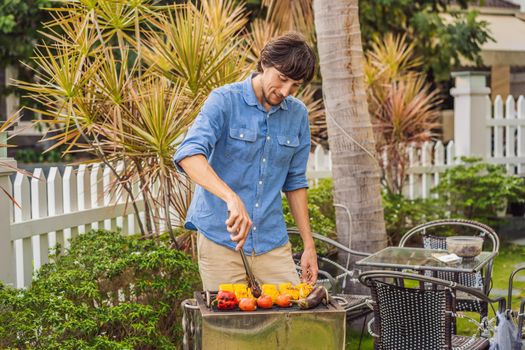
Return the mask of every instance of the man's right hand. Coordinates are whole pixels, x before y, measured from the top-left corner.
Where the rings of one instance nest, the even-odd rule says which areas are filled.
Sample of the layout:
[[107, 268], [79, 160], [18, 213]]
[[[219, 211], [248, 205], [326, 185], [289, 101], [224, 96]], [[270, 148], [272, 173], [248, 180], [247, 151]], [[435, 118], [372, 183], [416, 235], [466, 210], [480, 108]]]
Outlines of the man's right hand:
[[229, 214], [229, 216], [225, 223], [227, 228], [227, 231], [231, 233], [230, 236], [233, 242], [238, 242], [235, 249], [238, 251], [242, 248], [252, 225], [252, 222], [245, 208], [244, 204], [239, 196], [235, 194], [232, 198], [226, 201], [227, 206]]

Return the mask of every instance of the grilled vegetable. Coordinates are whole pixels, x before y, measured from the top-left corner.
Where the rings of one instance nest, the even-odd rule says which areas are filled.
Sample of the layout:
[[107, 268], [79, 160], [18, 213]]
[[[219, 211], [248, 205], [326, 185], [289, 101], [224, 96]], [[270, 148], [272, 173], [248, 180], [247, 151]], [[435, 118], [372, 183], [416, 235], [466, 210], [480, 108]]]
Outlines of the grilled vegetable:
[[243, 311], [253, 311], [257, 309], [256, 300], [257, 299], [251, 298], [242, 298], [239, 302], [239, 309]]
[[280, 294], [285, 294], [289, 296], [293, 300], [298, 300], [299, 298], [299, 289], [298, 289], [295, 287], [288, 287], [290, 288], [282, 289], [280, 290]]
[[239, 300], [243, 298], [251, 297], [252, 296], [250, 290], [249, 290], [247, 285], [242, 283], [240, 284], [233, 284], [233, 291], [235, 294], [238, 300]]
[[299, 291], [299, 298], [306, 298], [311, 292], [313, 288], [313, 286], [307, 283], [301, 283], [295, 286]]
[[258, 307], [265, 309], [267, 309], [272, 308], [273, 304], [273, 302], [271, 296], [263, 294], [257, 299], [257, 303]]
[[286, 294], [282, 294], [277, 297], [276, 303], [279, 307], [284, 308], [290, 307], [292, 305], [290, 296]]
[[280, 283], [279, 286], [279, 290], [281, 293], [285, 290], [290, 289], [288, 288], [293, 288], [293, 286], [291, 282], [286, 282], [288, 283]]
[[269, 295], [272, 299], [273, 303], [275, 303], [279, 295], [279, 291], [277, 290], [277, 286], [274, 284], [263, 284], [262, 287], [262, 294], [264, 294]]
[[298, 301], [298, 304], [301, 309], [309, 309], [314, 308], [320, 304], [323, 300], [328, 300], [328, 293], [326, 289], [322, 286], [315, 286], [307, 298], [303, 298]]
[[219, 287], [219, 291], [225, 291], [234, 292], [234, 285], [232, 284], [220, 284]]
[[233, 292], [225, 291], [220, 291], [217, 295], [216, 299], [214, 300], [214, 304], [216, 304], [218, 309], [221, 310], [231, 310], [235, 308], [237, 306], [238, 302], [237, 298]]

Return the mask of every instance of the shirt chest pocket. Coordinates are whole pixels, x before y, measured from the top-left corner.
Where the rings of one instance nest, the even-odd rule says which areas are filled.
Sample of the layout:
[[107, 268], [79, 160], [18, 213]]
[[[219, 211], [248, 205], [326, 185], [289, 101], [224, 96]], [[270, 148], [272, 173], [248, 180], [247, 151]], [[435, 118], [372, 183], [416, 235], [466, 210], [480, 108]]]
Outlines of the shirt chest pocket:
[[294, 136], [278, 135], [277, 140], [276, 150], [274, 156], [276, 164], [283, 165], [289, 165], [292, 157], [296, 151], [299, 145], [299, 140], [298, 136]]
[[257, 130], [253, 129], [243, 128], [230, 128], [227, 143], [226, 155], [230, 158], [235, 159], [241, 159], [247, 161], [255, 161], [256, 152], [257, 152], [256, 148]]

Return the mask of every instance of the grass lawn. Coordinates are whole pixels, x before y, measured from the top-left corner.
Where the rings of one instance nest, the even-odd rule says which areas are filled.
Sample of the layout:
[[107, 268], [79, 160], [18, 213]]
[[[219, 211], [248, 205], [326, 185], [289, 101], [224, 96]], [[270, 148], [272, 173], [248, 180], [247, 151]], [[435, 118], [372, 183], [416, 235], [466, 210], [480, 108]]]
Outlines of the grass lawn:
[[[508, 279], [512, 271], [519, 265], [525, 264], [525, 246], [509, 245], [502, 245], [499, 255], [496, 257], [492, 275], [493, 283], [492, 289], [496, 292], [503, 291], [507, 291], [508, 287]], [[465, 335], [471, 335], [475, 333], [476, 329], [475, 325], [465, 319], [460, 319], [458, 322], [458, 334]], [[346, 349], [351, 350], [358, 350], [360, 332], [349, 330], [347, 333], [347, 340]], [[520, 299], [525, 298], [525, 282], [515, 282], [514, 289], [519, 291], [519, 295], [513, 297], [513, 309], [516, 310], [519, 308]], [[365, 335], [360, 349], [367, 350], [373, 350], [373, 339], [365, 329]], [[489, 307], [489, 314], [491, 318], [495, 315]], [[470, 315], [479, 321], [479, 317], [474, 314]], [[525, 276], [525, 272], [523, 272], [517, 276]], [[493, 297], [501, 295], [490, 294]]]

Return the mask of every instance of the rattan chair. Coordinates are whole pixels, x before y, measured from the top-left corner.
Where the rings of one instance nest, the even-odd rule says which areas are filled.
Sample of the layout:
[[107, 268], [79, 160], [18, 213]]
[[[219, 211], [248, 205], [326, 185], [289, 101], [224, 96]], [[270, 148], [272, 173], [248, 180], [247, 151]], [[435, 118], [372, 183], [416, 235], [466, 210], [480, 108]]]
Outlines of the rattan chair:
[[[490, 248], [495, 255], [499, 250], [499, 238], [493, 229], [486, 225], [475, 221], [458, 219], [446, 219], [433, 221], [417, 226], [408, 231], [401, 239], [399, 244], [400, 248], [409, 245], [416, 237], [420, 237], [423, 247], [429, 249], [447, 249], [446, 236], [436, 234], [434, 229], [447, 230], [450, 234], [450, 230], [467, 229], [484, 240], [484, 250], [490, 241]], [[491, 288], [491, 279], [494, 260], [492, 259], [481, 272], [475, 273], [460, 273], [437, 271], [426, 271], [424, 275], [435, 277], [446, 280], [454, 281], [465, 286], [478, 289], [488, 296]], [[460, 311], [471, 311], [479, 313], [481, 318], [487, 316], [488, 310], [488, 305], [481, 301], [459, 294], [457, 308]]]
[[[488, 304], [498, 302], [500, 311], [505, 309], [505, 301], [503, 297], [493, 300], [479, 290], [463, 286], [454, 282], [421, 275], [394, 271], [366, 271], [359, 276], [360, 281], [371, 289], [372, 300], [371, 305], [375, 317], [369, 322], [369, 332], [375, 339], [375, 350], [431, 350], [435, 349], [464, 350], [477, 350], [488, 349], [489, 345], [488, 339], [476, 336], [461, 336], [453, 335], [453, 319], [458, 315], [456, 311], [455, 294], [460, 291], [482, 300]], [[433, 289], [409, 288], [393, 284], [386, 281], [412, 280], [420, 283], [433, 285]], [[488, 329], [489, 322], [483, 322]]]
[[[524, 339], [523, 329], [525, 321], [525, 299], [522, 299], [520, 303], [519, 310], [517, 313], [512, 311], [512, 307], [513, 289], [514, 279], [517, 274], [525, 270], [525, 265], [514, 270], [511, 274], [509, 278], [508, 294], [507, 303], [509, 311], [515, 316], [517, 320], [517, 324], [518, 332], [516, 341]], [[520, 348], [516, 350], [521, 350]]]

